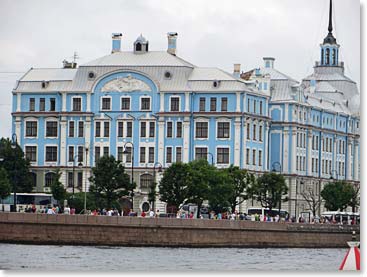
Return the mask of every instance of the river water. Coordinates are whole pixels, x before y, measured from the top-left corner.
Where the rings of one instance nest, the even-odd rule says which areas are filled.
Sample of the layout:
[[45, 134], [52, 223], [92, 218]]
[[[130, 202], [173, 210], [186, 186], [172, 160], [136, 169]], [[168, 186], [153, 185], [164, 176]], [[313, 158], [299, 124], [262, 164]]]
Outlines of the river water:
[[151, 272], [176, 271], [250, 271], [288, 270], [293, 271], [297, 270], [304, 271], [336, 271], [348, 249], [317, 249], [273, 248], [174, 248], [138, 247], [68, 246], [0, 244], [0, 270], [35, 271], [134, 271], [147, 271]]

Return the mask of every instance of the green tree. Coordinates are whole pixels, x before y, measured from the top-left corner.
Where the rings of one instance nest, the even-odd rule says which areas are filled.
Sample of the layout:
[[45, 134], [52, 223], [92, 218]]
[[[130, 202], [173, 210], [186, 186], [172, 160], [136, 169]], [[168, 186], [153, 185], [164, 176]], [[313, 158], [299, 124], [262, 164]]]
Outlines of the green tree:
[[156, 188], [157, 184], [154, 179], [153, 181], [149, 188], [148, 196], [148, 200], [151, 205], [153, 210], [154, 210], [154, 207], [156, 199], [157, 193]]
[[357, 185], [352, 185], [353, 190], [353, 194], [350, 201], [348, 205], [352, 208], [352, 212], [356, 212], [356, 210], [360, 205], [360, 185], [358, 184], [359, 185], [355, 184]]
[[159, 185], [159, 190], [160, 200], [167, 203], [167, 206], [173, 206], [178, 210], [182, 204], [187, 200], [188, 194], [188, 187], [190, 180], [190, 169], [188, 164], [178, 163], [174, 163], [168, 168], [164, 171], [163, 176]]
[[350, 204], [351, 200], [355, 193], [352, 185], [344, 181], [337, 181], [331, 182], [326, 184], [321, 192], [321, 196], [325, 201], [325, 208], [330, 211], [336, 211], [338, 210], [343, 211]]
[[58, 168], [55, 173], [55, 176], [52, 183], [50, 187], [51, 188], [51, 192], [54, 198], [55, 199], [57, 200], [59, 204], [63, 205], [63, 201], [66, 199], [67, 195], [66, 190], [61, 182], [60, 181], [61, 173]]
[[[74, 207], [77, 214], [82, 212], [84, 208], [84, 204], [85, 198], [84, 192], [77, 192], [79, 193], [74, 193], [74, 195], [71, 193], [67, 193], [67, 197], [68, 203], [73, 203], [69, 206]], [[102, 206], [97, 205], [96, 198], [94, 194], [95, 193], [87, 192], [87, 206], [87, 210], [94, 210], [101, 207]], [[115, 200], [111, 205], [112, 208], [118, 208], [119, 210], [120, 205]], [[107, 205], [104, 203], [106, 203], [105, 199], [101, 199], [99, 203], [103, 206]]]
[[288, 189], [283, 175], [271, 172], [272, 173], [266, 173], [259, 177], [253, 186], [250, 190], [252, 195], [254, 195], [255, 199], [261, 203], [262, 207], [267, 208], [271, 211], [274, 207], [280, 207], [282, 201], [288, 201], [288, 197], [282, 198], [288, 193]]
[[255, 184], [256, 180], [254, 174], [250, 173], [245, 169], [241, 169], [237, 166], [230, 165], [230, 167], [224, 170], [228, 177], [228, 184], [231, 189], [231, 192], [229, 198], [229, 203], [232, 211], [235, 211], [236, 206], [240, 204], [249, 198], [250, 188]]
[[34, 184], [33, 184], [29, 169], [30, 162], [24, 158], [24, 154], [18, 143], [14, 149], [12, 148], [12, 144], [9, 139], [1, 138], [0, 143], [0, 156], [3, 160], [0, 165], [2, 167], [6, 170], [8, 178], [12, 186], [12, 191], [16, 190], [16, 192], [31, 192], [33, 189]]
[[230, 201], [233, 194], [233, 188], [231, 184], [230, 179], [226, 171], [216, 170], [210, 175], [209, 184], [209, 188], [208, 192], [207, 199], [209, 203], [210, 209], [216, 213], [227, 211], [231, 204]]
[[0, 199], [4, 199], [5, 198], [11, 194], [11, 185], [8, 178], [6, 170], [4, 168], [0, 167]]
[[124, 166], [112, 156], [103, 156], [97, 161], [96, 165], [92, 170], [93, 175], [89, 179], [91, 182], [90, 191], [94, 194], [96, 198], [101, 199], [105, 199], [106, 201], [107, 208], [111, 208], [113, 203], [116, 203], [118, 199], [129, 194], [135, 187], [136, 185], [131, 183], [129, 175], [125, 171]]

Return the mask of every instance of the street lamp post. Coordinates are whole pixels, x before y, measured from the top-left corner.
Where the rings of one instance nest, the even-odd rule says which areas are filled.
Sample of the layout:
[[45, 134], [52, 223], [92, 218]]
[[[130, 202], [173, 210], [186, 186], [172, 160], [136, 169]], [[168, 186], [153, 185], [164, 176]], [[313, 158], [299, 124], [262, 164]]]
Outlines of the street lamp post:
[[[17, 189], [16, 182], [16, 175], [14, 171], [13, 174], [13, 195], [14, 199], [13, 212], [17, 212], [17, 198], [16, 193]], [[17, 136], [14, 132], [12, 135], [12, 138], [11, 147], [14, 151], [14, 157], [13, 166], [13, 168], [15, 172], [16, 165], [15, 152], [17, 144]]]
[[[153, 182], [152, 186], [155, 186], [156, 184], [156, 165], [160, 166], [158, 168], [158, 173], [161, 173], [162, 171], [162, 164], [160, 162], [156, 162], [153, 167]], [[154, 208], [155, 201], [155, 197], [154, 195], [154, 200], [152, 202], [152, 209], [154, 212], [155, 206]], [[152, 187], [151, 189], [153, 189]]]
[[211, 165], [214, 165], [214, 157], [212, 153], [208, 152], [208, 153], [211, 157]]
[[[74, 194], [75, 190], [74, 192], [75, 188], [75, 162], [78, 157], [79, 160], [79, 156], [78, 154], [74, 156], [73, 159], [73, 172], [72, 176], [73, 174], [72, 185], [72, 205], [74, 205], [74, 196], [75, 198]], [[81, 162], [79, 162], [78, 167], [82, 165]]]
[[87, 200], [87, 174], [88, 166], [87, 168], [88, 162], [88, 153], [89, 149], [87, 148], [85, 148], [86, 156], [86, 164], [85, 169], [86, 167], [85, 174], [85, 181], [84, 198], [84, 214], [87, 214], [86, 206]]
[[[132, 187], [134, 184], [134, 144], [131, 142], [126, 142], [124, 145], [124, 149], [125, 149], [123, 153], [126, 154], [128, 154], [128, 152], [126, 148], [126, 145], [130, 144], [132, 148], [131, 153], [131, 177]], [[130, 193], [132, 208], [132, 211], [134, 207], [133, 202], [134, 193], [134, 189], [132, 188]]]

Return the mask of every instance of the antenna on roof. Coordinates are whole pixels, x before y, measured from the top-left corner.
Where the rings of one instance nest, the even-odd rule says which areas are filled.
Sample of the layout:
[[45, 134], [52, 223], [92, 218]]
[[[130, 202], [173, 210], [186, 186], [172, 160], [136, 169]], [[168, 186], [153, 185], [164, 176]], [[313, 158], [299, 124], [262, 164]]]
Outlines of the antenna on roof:
[[64, 61], [63, 59], [63, 68], [76, 68], [77, 66], [76, 60], [80, 58], [78, 55], [78, 54], [75, 50], [74, 53], [72, 57], [68, 57], [73, 59], [73, 62], [69, 62], [65, 59]]

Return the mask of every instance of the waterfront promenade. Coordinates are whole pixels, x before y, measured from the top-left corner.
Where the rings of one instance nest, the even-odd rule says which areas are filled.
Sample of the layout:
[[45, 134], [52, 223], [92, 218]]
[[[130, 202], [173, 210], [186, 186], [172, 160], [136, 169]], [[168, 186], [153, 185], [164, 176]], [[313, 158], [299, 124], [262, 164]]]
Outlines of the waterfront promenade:
[[346, 247], [346, 242], [350, 240], [352, 231], [356, 231], [359, 240], [359, 225], [300, 224], [296, 223], [261, 222], [245, 221], [189, 219], [125, 217], [109, 216], [69, 215], [59, 214], [55, 215], [23, 213], [0, 213], [0, 242], [38, 244], [87, 245], [134, 246], [189, 247], [278, 247], [323, 248]]

